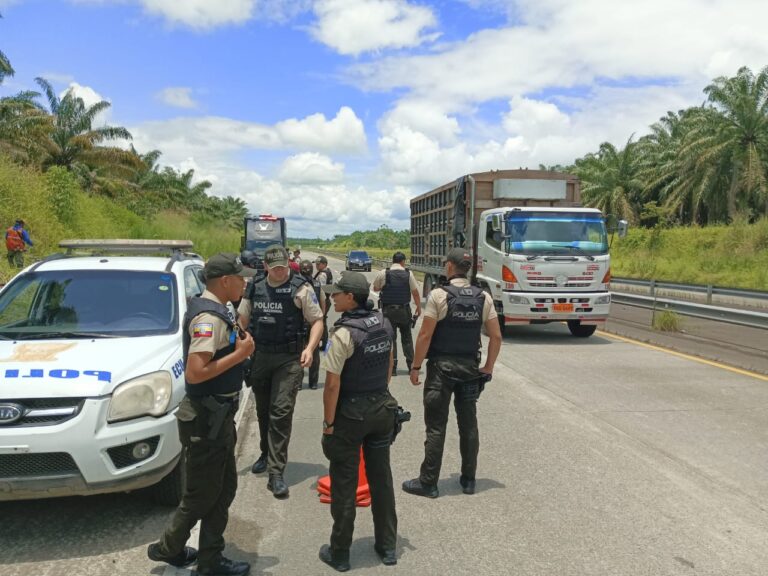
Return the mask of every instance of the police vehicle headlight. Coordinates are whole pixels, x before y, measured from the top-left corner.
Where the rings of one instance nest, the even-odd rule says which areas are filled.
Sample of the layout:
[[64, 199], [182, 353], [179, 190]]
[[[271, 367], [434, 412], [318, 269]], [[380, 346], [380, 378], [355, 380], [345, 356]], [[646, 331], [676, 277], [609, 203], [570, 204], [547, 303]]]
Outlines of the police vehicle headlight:
[[595, 305], [601, 305], [610, 304], [611, 302], [611, 296], [612, 295], [608, 294], [599, 297], [595, 299]]
[[172, 382], [170, 373], [163, 371], [158, 371], [125, 382], [116, 388], [111, 398], [108, 415], [108, 421], [113, 422], [135, 418], [147, 415], [158, 417], [166, 413], [171, 399], [172, 391]]

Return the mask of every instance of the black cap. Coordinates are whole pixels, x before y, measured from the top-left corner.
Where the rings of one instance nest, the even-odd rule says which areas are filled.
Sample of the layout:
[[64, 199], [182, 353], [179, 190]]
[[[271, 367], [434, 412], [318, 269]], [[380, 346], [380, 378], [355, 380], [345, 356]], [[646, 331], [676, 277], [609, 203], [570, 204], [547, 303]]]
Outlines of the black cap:
[[331, 285], [326, 285], [321, 288], [326, 294], [333, 294], [343, 292], [364, 295], [368, 295], [370, 291], [369, 283], [364, 275], [358, 272], [347, 271], [343, 273], [340, 279]]
[[392, 261], [394, 263], [400, 263], [405, 262], [406, 258], [405, 254], [403, 252], [399, 251], [393, 254]]
[[321, 255], [315, 259], [315, 263], [320, 263], [327, 264], [328, 262], [326, 257]]
[[470, 251], [464, 248], [455, 247], [450, 250], [446, 256], [446, 261], [452, 263], [462, 269], [469, 269], [472, 265], [472, 257]]
[[311, 261], [306, 259], [300, 261], [300, 272], [303, 274], [312, 274], [313, 270], [313, 265]]
[[289, 264], [289, 256], [285, 247], [279, 244], [273, 244], [268, 247], [265, 252], [264, 260], [269, 267], [275, 267], [280, 266], [287, 267]]
[[235, 275], [245, 277], [252, 277], [256, 275], [257, 271], [251, 268], [244, 267], [240, 258], [237, 254], [231, 253], [219, 253], [209, 258], [204, 268], [204, 276], [208, 280], [230, 275]]

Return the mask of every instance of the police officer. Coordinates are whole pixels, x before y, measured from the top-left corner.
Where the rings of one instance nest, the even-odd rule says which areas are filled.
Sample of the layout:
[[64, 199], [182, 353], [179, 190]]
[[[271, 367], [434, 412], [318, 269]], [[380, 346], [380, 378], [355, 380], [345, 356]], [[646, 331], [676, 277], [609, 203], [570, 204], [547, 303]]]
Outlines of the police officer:
[[[321, 285], [319, 281], [313, 277], [313, 265], [311, 261], [306, 259], [300, 261], [300, 273], [313, 287], [323, 313], [323, 336], [325, 339], [325, 324], [324, 320], [327, 315], [325, 296], [321, 292]], [[309, 369], [309, 389], [317, 389], [318, 385], [320, 364], [320, 345], [314, 349], [312, 364]]]
[[[444, 264], [449, 285], [432, 290], [425, 308], [423, 321], [417, 340], [410, 380], [413, 385], [419, 385], [419, 372], [425, 356], [429, 359], [423, 397], [426, 430], [425, 453], [419, 477], [403, 482], [403, 490], [412, 494], [434, 498], [438, 496], [437, 482], [440, 474], [447, 422], [452, 394], [458, 423], [462, 464], [460, 482], [464, 494], [474, 494], [479, 440], [476, 413], [476, 402], [479, 391], [471, 395], [470, 390], [479, 390], [480, 383], [490, 379], [501, 345], [501, 332], [491, 296], [476, 286], [471, 286], [467, 278], [472, 262], [470, 253], [462, 248], [454, 248], [449, 251]], [[485, 364], [479, 368], [481, 341], [480, 335], [483, 324], [489, 336], [488, 350]]]
[[[179, 435], [183, 448], [186, 482], [182, 499], [168, 527], [159, 542], [148, 545], [148, 557], [181, 568], [198, 561], [197, 573], [203, 575], [240, 576], [250, 573], [250, 564], [226, 559], [222, 554], [225, 547], [223, 535], [228, 521], [228, 509], [234, 498], [237, 486], [237, 473], [234, 450], [236, 439], [234, 420], [243, 379], [243, 364], [255, 349], [250, 334], [240, 332], [228, 312], [224, 303], [239, 299], [243, 291], [244, 277], [253, 276], [255, 270], [244, 268], [236, 254], [221, 253], [211, 257], [205, 266], [206, 288], [201, 297], [191, 297], [183, 323], [183, 346], [186, 360], [185, 379], [186, 394], [177, 412]], [[193, 548], [185, 546], [192, 528], [200, 520], [199, 553]]]
[[[299, 274], [295, 274], [290, 270], [287, 250], [282, 245], [276, 244], [267, 248], [264, 258], [266, 277], [250, 286], [238, 309], [241, 325], [253, 335], [255, 347], [252, 367], [248, 382], [254, 393], [260, 433], [260, 456], [251, 468], [255, 474], [267, 471], [269, 475], [267, 487], [276, 498], [288, 498], [289, 490], [283, 478], [292, 426], [292, 419], [297, 395], [302, 383], [305, 368], [311, 366], [314, 352], [322, 334], [323, 313], [311, 284]], [[311, 327], [305, 344], [305, 323]]]
[[412, 334], [412, 319], [410, 303], [412, 297], [416, 307], [415, 316], [421, 316], [421, 305], [418, 285], [413, 275], [410, 271], [404, 268], [405, 256], [402, 252], [397, 252], [393, 255], [391, 268], [379, 272], [374, 280], [373, 287], [374, 291], [381, 292], [380, 297], [383, 313], [388, 318], [394, 329], [394, 361], [393, 376], [397, 372], [397, 331], [400, 331], [403, 351], [409, 372], [412, 365], [414, 352]]
[[392, 358], [392, 328], [381, 313], [372, 311], [373, 305], [368, 299], [369, 286], [364, 276], [356, 272], [345, 272], [338, 282], [323, 289], [332, 296], [335, 310], [343, 313], [331, 332], [325, 355], [326, 380], [323, 395], [324, 415], [322, 445], [324, 453], [330, 462], [332, 531], [329, 544], [323, 545], [319, 553], [320, 559], [340, 572], [350, 570], [349, 551], [353, 536], [360, 449], [362, 445], [370, 490], [375, 536], [374, 549], [385, 565], [397, 564], [396, 551], [397, 520], [390, 462], [390, 446], [393, 439], [397, 402], [388, 391]]

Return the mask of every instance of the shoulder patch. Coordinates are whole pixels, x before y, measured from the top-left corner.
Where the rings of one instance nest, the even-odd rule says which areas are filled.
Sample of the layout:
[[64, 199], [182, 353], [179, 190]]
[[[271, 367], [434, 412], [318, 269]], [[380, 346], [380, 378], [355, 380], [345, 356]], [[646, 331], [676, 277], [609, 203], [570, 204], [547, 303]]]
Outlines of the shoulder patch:
[[327, 354], [330, 350], [332, 343], [332, 342], [329, 338], [324, 349], [324, 354]]
[[363, 320], [365, 324], [368, 328], [369, 327], [375, 326], [380, 324], [379, 318], [377, 316], [373, 315]]
[[193, 338], [211, 338], [213, 335], [213, 323], [198, 323], [193, 325]]
[[318, 299], [316, 294], [313, 290], [311, 293], [311, 301], [315, 304], [317, 305], [318, 303]]

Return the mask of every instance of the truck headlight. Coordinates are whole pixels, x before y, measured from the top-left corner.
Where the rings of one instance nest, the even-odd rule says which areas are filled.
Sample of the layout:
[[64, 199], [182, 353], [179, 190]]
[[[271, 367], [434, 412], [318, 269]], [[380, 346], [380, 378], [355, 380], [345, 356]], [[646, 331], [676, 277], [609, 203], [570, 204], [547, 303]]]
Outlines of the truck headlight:
[[611, 302], [611, 296], [612, 295], [608, 294], [596, 298], [594, 304], [597, 305], [601, 305], [610, 304]]
[[528, 305], [530, 304], [529, 300], [525, 297], [516, 295], [509, 295], [508, 300], [510, 304], [524, 305]]
[[146, 415], [161, 416], [167, 411], [171, 399], [172, 385], [170, 373], [163, 371], [158, 371], [125, 382], [116, 388], [111, 398], [108, 414], [108, 421], [113, 422], [135, 418]]

